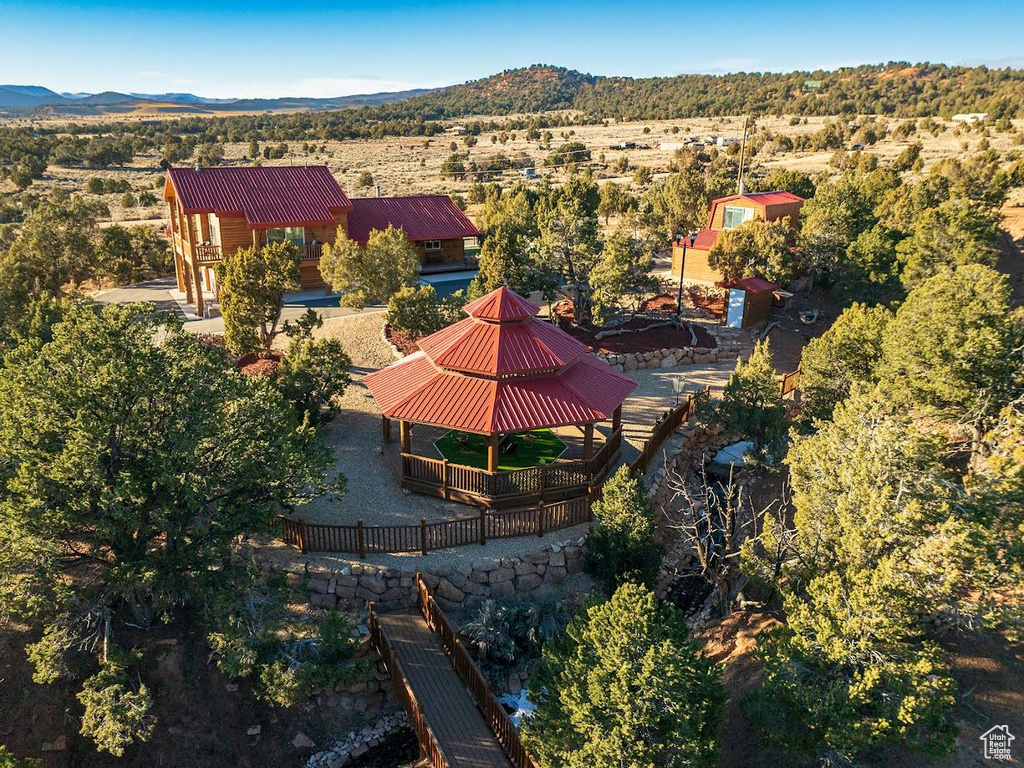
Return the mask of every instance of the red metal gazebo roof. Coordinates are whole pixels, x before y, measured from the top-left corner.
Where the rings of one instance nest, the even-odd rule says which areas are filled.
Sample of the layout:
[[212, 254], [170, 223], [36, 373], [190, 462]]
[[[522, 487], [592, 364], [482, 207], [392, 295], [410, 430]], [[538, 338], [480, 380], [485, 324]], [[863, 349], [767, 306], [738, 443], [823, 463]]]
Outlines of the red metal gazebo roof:
[[602, 361], [587, 354], [587, 347], [557, 328], [534, 317], [537, 307], [508, 289], [501, 288], [465, 306], [471, 316], [419, 341], [422, 350], [366, 377], [365, 382], [386, 417], [483, 434], [503, 433], [606, 420], [633, 390], [637, 383]]

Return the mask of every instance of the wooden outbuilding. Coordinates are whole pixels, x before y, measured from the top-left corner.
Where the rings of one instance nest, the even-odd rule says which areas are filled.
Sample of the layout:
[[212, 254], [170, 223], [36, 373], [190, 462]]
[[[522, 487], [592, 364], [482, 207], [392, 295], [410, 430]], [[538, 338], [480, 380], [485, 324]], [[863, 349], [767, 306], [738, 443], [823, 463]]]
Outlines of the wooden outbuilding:
[[756, 277], [750, 277], [721, 284], [728, 292], [726, 304], [726, 325], [731, 328], [742, 329], [755, 327], [767, 321], [771, 315], [776, 293], [779, 289], [778, 285]]

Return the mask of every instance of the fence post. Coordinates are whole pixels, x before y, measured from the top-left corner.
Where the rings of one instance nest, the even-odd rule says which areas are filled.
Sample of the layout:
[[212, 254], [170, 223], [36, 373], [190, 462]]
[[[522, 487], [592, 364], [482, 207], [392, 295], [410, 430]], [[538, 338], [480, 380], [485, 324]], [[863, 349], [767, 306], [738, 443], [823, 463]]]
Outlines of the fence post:
[[444, 458], [442, 468], [442, 490], [443, 498], [447, 500], [449, 498], [448, 493], [448, 475], [449, 461]]
[[596, 494], [596, 490], [595, 486], [591, 486], [588, 488], [587, 501], [587, 517], [588, 523], [592, 523], [594, 518], [593, 507]]
[[425, 518], [421, 518], [420, 524], [420, 528], [421, 550], [422, 555], [427, 555], [426, 521]]
[[303, 554], [307, 553], [306, 528], [306, 524], [304, 518], [300, 516], [298, 520], [298, 532], [300, 552]]
[[486, 545], [486, 518], [487, 510], [483, 506], [480, 510], [479, 531], [481, 545]]
[[542, 499], [538, 504], [537, 511], [537, 536], [541, 538], [544, 534], [544, 517], [545, 505]]
[[357, 521], [357, 540], [358, 554], [361, 559], [365, 559], [364, 523], [361, 519]]

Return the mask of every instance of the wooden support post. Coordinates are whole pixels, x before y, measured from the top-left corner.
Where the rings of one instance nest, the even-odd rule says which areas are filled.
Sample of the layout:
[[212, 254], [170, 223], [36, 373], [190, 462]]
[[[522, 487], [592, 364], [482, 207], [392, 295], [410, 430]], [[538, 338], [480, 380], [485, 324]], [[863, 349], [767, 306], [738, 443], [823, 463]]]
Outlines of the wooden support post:
[[202, 281], [200, 273], [200, 268], [196, 260], [196, 254], [198, 238], [193, 227], [194, 217], [190, 216], [186, 216], [186, 229], [188, 233], [189, 246], [191, 266], [191, 274], [190, 278], [194, 285], [195, 297], [195, 304], [197, 313], [201, 318], [204, 314], [204, 301], [202, 293]]
[[584, 430], [583, 459], [590, 460], [593, 454], [594, 430], [594, 423], [586, 423]]
[[596, 489], [593, 485], [588, 488], [587, 504], [588, 502], [588, 522], [593, 522], [593, 507], [596, 496]]
[[449, 462], [447, 459], [443, 459], [442, 470], [442, 490], [443, 498], [447, 500], [449, 498], [448, 493], [448, 474]]
[[357, 542], [358, 554], [361, 559], [365, 559], [366, 554], [365, 549], [364, 524], [361, 519], [357, 521]]
[[191, 270], [191, 262], [186, 262], [184, 257], [181, 257], [182, 271], [182, 278], [184, 285], [184, 290], [186, 294], [186, 302], [191, 305], [195, 302], [192, 285]]
[[421, 518], [420, 525], [421, 554], [425, 556], [428, 550], [427, 547], [426, 521], [425, 518]]
[[391, 424], [390, 419], [386, 416], [382, 414], [382, 440], [384, 444], [390, 444], [391, 440]]
[[613, 432], [618, 430], [621, 425], [622, 407], [621, 404], [613, 411], [612, 428]]
[[306, 523], [303, 517], [299, 517], [298, 522], [298, 531], [300, 552], [303, 554], [307, 553]]
[[538, 504], [537, 511], [537, 536], [541, 538], [544, 534], [544, 523], [545, 505], [542, 499]]
[[480, 512], [479, 528], [481, 545], [486, 545], [486, 516], [487, 512], [486, 508], [481, 507]]
[[400, 443], [402, 453], [411, 453], [411, 433], [410, 424], [403, 420], [399, 420], [400, 434]]
[[488, 472], [498, 472], [499, 450], [500, 436], [496, 434], [488, 436]]

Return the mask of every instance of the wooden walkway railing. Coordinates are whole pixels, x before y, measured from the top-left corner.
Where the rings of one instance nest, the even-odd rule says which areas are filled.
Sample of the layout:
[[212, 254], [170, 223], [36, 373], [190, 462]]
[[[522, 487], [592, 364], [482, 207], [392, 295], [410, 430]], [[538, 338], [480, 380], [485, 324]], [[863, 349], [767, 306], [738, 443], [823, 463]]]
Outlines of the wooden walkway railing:
[[431, 522], [424, 519], [414, 525], [366, 526], [360, 519], [355, 526], [311, 523], [301, 518], [279, 516], [280, 533], [285, 543], [306, 552], [324, 552], [356, 554], [362, 558], [369, 554], [400, 553], [420, 553], [472, 544], [486, 544], [488, 539], [512, 538], [531, 535], [542, 536], [549, 532], [591, 522], [594, 492], [589, 490], [585, 495], [551, 504], [540, 503], [533, 507], [503, 511], [481, 509], [478, 515]]
[[446, 755], [436, 735], [423, 715], [423, 709], [409, 683], [400, 661], [378, 620], [373, 603], [370, 603], [368, 622], [371, 640], [383, 660], [391, 678], [393, 695], [405, 708], [408, 712], [422, 752], [433, 768], [449, 768], [454, 764]]
[[[638, 457], [629, 464], [630, 471], [635, 474], [644, 474], [649, 467], [652, 460], [657, 454], [662, 445], [675, 430], [692, 416], [696, 408], [697, 399], [691, 394], [686, 396], [685, 401], [670, 411], [656, 423], [649, 438], [645, 441]], [[706, 387], [705, 393], [710, 392], [710, 387]]]
[[438, 638], [457, 673], [472, 695], [479, 709], [515, 768], [538, 768], [529, 752], [521, 742], [518, 730], [494, 695], [490, 687], [465, 648], [459, 641], [458, 631], [453, 630], [444, 612], [437, 604], [418, 572], [416, 578], [418, 597], [418, 605], [428, 626]]

